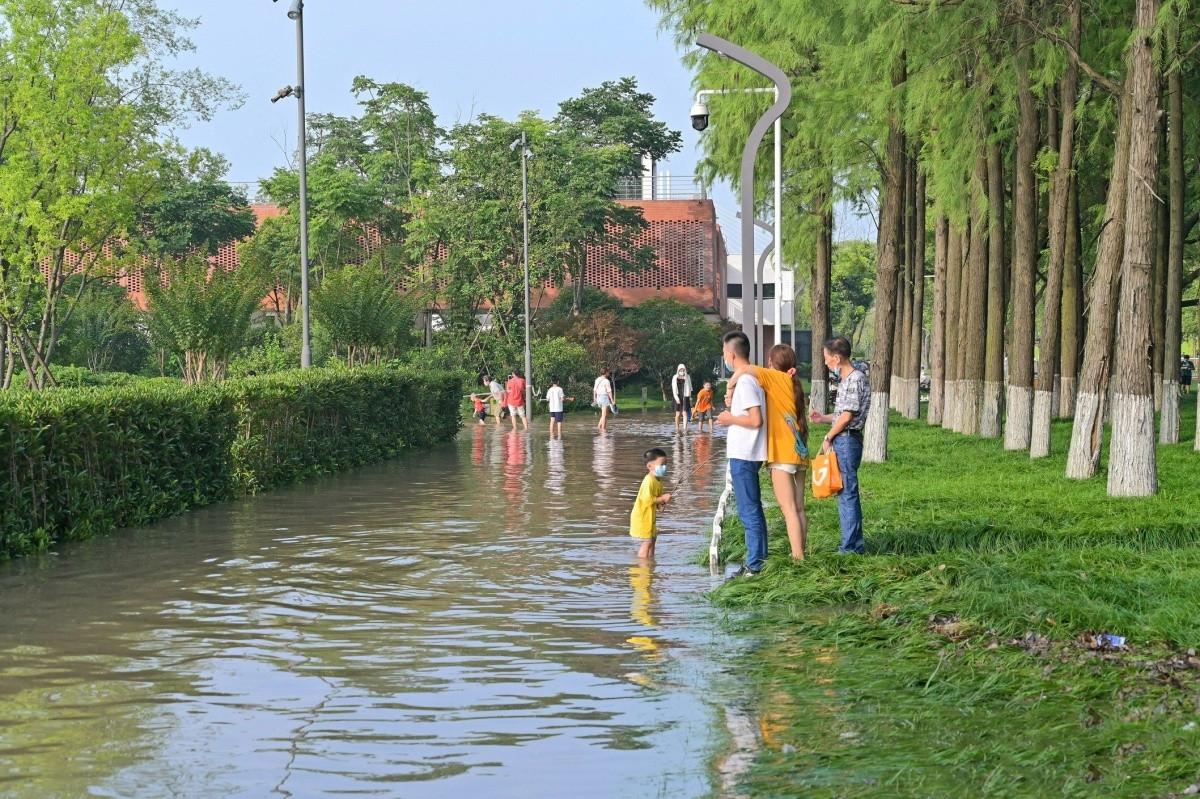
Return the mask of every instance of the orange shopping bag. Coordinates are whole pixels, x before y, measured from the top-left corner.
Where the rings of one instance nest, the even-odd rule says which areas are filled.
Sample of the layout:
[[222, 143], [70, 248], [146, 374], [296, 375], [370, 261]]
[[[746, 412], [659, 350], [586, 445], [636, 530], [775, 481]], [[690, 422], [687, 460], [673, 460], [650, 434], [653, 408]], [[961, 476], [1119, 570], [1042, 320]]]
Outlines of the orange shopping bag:
[[814, 497], [818, 499], [828, 498], [835, 495], [841, 491], [843, 487], [842, 480], [836, 454], [831, 450], [813, 455], [811, 466], [813, 493]]

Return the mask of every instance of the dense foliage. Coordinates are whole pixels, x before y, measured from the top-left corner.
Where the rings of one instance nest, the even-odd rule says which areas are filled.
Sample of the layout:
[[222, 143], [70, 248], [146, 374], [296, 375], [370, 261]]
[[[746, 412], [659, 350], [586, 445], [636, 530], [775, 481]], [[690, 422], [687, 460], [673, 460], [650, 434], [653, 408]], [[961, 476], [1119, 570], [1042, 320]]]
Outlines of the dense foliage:
[[457, 431], [462, 375], [454, 372], [432, 372], [369, 367], [360, 369], [298, 371], [195, 387], [155, 379], [120, 388], [59, 389], [41, 392], [12, 392], [0, 397], [0, 460], [8, 477], [0, 488], [0, 557], [16, 555], [118, 527], [142, 524], [197, 506], [386, 458], [407, 447], [423, 447], [451, 437]]

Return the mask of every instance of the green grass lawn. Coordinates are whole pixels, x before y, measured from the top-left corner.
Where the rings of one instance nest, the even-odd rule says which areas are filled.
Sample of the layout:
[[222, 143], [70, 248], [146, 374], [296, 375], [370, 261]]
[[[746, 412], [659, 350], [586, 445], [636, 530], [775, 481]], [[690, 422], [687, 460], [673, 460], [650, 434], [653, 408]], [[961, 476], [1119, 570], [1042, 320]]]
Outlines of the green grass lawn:
[[[1183, 421], [1183, 444], [1159, 447], [1160, 494], [1149, 500], [1107, 498], [1103, 476], [1083, 483], [1063, 478], [1070, 424], [1055, 423], [1053, 458], [1036, 461], [1003, 451], [999, 442], [968, 438], [893, 417], [889, 463], [864, 465], [860, 473], [868, 550], [866, 557], [839, 557], [836, 500], [809, 501], [811, 558], [790, 563], [779, 509], [768, 508], [772, 557], [761, 576], [732, 583], [712, 595], [717, 604], [748, 609], [756, 646], [740, 658], [759, 695], [762, 748], [744, 780], [748, 794], [763, 796], [1170, 796], [1200, 780], [1200, 662], [1190, 650], [1200, 645], [1200, 454], [1192, 451], [1195, 405], [1188, 402]], [[740, 523], [728, 521], [722, 555], [736, 561], [744, 554]], [[1095, 649], [1095, 635], [1104, 631], [1127, 637], [1127, 649]]]

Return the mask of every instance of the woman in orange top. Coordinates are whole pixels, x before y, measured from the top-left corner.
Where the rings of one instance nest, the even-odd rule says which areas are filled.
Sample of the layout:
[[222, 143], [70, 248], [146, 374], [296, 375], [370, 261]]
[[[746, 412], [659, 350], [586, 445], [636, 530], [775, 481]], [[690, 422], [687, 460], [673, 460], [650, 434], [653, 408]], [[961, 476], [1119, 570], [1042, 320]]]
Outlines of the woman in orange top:
[[[786, 344], [776, 344], [768, 353], [769, 368], [754, 366], [749, 367], [763, 388], [766, 397], [767, 463], [777, 501], [784, 516], [793, 559], [804, 559], [808, 527], [805, 506], [804, 476], [808, 466], [807, 447], [807, 399], [801, 382], [796, 373], [796, 358], [794, 350]], [[740, 375], [736, 373], [730, 380], [730, 391]]]

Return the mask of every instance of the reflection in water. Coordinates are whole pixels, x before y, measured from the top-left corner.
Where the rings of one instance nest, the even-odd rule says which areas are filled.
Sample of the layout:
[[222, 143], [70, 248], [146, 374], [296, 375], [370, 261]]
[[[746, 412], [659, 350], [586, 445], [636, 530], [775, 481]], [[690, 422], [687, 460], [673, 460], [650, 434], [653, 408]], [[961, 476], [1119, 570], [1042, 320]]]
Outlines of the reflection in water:
[[[693, 563], [715, 487], [688, 477], [689, 498], [660, 518], [660, 547], [654, 568], [636, 566], [627, 532], [629, 504], [644, 471], [639, 454], [650, 446], [671, 446], [671, 416], [645, 416], [604, 437], [566, 430], [562, 442], [546, 442], [544, 430], [527, 434], [472, 427], [454, 444], [377, 467], [240, 502], [205, 509], [143, 530], [99, 538], [44, 557], [0, 565], [0, 794], [6, 797], [129, 796], [245, 797], [362, 794], [388, 796], [708, 796], [721, 716], [711, 703], [725, 680], [723, 654], [735, 644], [720, 637], [702, 594], [712, 585]], [[696, 458], [700, 439], [680, 446], [680, 459]], [[681, 475], [695, 464], [673, 463]]]

